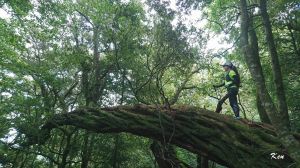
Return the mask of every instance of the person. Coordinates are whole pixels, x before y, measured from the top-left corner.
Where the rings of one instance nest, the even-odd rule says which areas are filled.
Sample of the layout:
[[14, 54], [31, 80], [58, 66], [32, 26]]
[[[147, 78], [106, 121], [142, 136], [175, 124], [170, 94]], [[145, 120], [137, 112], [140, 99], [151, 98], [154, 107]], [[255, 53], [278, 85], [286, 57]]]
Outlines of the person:
[[237, 100], [237, 96], [239, 89], [240, 84], [240, 80], [239, 75], [236, 68], [230, 61], [227, 61], [223, 64], [221, 65], [223, 66], [225, 73], [224, 82], [221, 84], [217, 85], [213, 85], [214, 89], [224, 86], [225, 86], [227, 90], [227, 94], [218, 101], [217, 107], [215, 112], [220, 113], [222, 109], [222, 105], [225, 101], [228, 97], [229, 98], [230, 106], [231, 106], [235, 116], [235, 119], [240, 119], [239, 111], [240, 111]]

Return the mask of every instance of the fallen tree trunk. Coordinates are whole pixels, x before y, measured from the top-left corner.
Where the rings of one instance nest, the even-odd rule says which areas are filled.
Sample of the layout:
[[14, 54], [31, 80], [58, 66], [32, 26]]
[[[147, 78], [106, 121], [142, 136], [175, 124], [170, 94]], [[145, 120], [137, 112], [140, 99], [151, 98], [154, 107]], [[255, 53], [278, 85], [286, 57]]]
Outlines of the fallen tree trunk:
[[[160, 141], [164, 144], [168, 143], [176, 145], [189, 151], [207, 158], [215, 162], [228, 167], [265, 167], [280, 168], [287, 167], [295, 163], [289, 156], [278, 139], [272, 127], [266, 124], [251, 122], [247, 120], [235, 120], [229, 116], [218, 114], [208, 110], [187, 106], [174, 106], [170, 109], [155, 106], [143, 105], [137, 105], [135, 106], [120, 106], [100, 109], [92, 108], [82, 108], [66, 114], [58, 114], [42, 126], [38, 137], [34, 136], [29, 136], [29, 144], [44, 143], [49, 137], [52, 129], [65, 125], [70, 125], [91, 131], [102, 133], [113, 133], [126, 132]], [[271, 157], [271, 153], [277, 153], [273, 156], [278, 156], [283, 155], [284, 158], [275, 159]]]

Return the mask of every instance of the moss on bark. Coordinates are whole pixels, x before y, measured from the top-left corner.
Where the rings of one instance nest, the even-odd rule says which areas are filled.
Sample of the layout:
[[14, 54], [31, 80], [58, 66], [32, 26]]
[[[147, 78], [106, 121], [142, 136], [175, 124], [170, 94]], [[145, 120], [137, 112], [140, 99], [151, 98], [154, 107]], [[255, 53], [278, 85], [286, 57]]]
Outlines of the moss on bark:
[[[252, 122], [244, 119], [239, 120], [235, 120], [229, 116], [215, 113], [211, 111], [195, 107], [185, 106], [174, 106], [169, 109], [162, 107], [143, 105], [138, 105], [134, 106], [119, 106], [115, 107], [98, 109], [92, 108], [81, 108], [69, 113], [56, 115], [41, 127], [40, 137], [30, 136], [30, 143], [42, 143], [46, 141], [52, 129], [65, 125], [72, 125], [84, 129], [101, 133], [126, 132], [160, 141], [164, 144], [169, 143], [180, 147], [205, 157], [224, 166], [233, 167], [272, 167], [277, 168], [287, 167], [294, 163], [285, 150], [276, 135], [272, 126], [265, 124]], [[271, 159], [270, 154], [274, 152], [284, 154], [286, 158], [279, 160]]]

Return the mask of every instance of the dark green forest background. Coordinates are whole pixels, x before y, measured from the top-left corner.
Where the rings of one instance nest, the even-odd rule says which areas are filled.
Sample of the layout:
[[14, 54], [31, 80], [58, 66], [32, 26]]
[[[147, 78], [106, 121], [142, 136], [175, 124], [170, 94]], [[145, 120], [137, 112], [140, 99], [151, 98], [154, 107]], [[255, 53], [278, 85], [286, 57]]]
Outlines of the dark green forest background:
[[[169, 106], [182, 104], [204, 108], [213, 111], [217, 105], [217, 98], [226, 93], [225, 89], [215, 91], [212, 86], [222, 80], [223, 71], [218, 62], [225, 59], [231, 60], [238, 69], [242, 80], [240, 92], [241, 117], [251, 121], [268, 123], [272, 125], [291, 157], [296, 161], [300, 158], [300, 146], [298, 141], [290, 137], [291, 132], [300, 132], [300, 3], [296, 0], [206, 0], [161, 1], [117, 0], [54, 0], [48, 1], [0, 0], [1, 9], [6, 11], [8, 17], [0, 20], [0, 167], [27, 168], [42, 168], [46, 167], [73, 168], [102, 167], [106, 168], [163, 167], [156, 159], [150, 147], [156, 140], [127, 133], [98, 133], [73, 126], [62, 126], [51, 131], [51, 135], [44, 144], [26, 145], [30, 136], [37, 136], [42, 125], [55, 115], [68, 113], [80, 107], [102, 108], [123, 105], [145, 104]], [[199, 155], [176, 146], [172, 146], [172, 153], [183, 162], [179, 167], [206, 167]], [[234, 116], [228, 103], [224, 106], [222, 114]], [[210, 161], [208, 167], [224, 167]], [[216, 39], [220, 43], [209, 44], [210, 39]], [[188, 22], [189, 18], [195, 18], [192, 23]], [[194, 11], [198, 11], [199, 15], [195, 16]]]

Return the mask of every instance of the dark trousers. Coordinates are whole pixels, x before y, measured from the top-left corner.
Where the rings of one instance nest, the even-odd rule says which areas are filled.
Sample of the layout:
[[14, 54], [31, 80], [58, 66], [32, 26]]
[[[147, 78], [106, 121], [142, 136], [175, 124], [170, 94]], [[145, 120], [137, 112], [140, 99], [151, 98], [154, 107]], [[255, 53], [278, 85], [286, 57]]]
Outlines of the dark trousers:
[[239, 88], [230, 88], [227, 90], [227, 94], [219, 100], [217, 107], [215, 112], [220, 113], [222, 109], [222, 104], [227, 100], [225, 99], [229, 98], [230, 106], [231, 106], [234, 113], [236, 117], [239, 117], [239, 108], [237, 99], [238, 89]]

